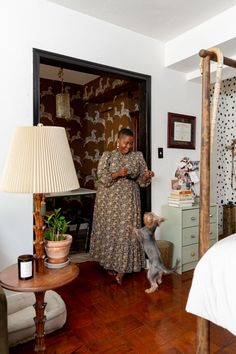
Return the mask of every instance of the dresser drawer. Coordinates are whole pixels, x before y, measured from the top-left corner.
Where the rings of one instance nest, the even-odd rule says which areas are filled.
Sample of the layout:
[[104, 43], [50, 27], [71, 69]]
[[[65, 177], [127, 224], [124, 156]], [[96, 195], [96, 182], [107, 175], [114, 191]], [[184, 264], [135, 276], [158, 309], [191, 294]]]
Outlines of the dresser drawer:
[[[196, 209], [189, 210], [191, 209], [185, 210], [183, 208], [183, 217], [182, 215], [183, 228], [188, 227], [197, 226], [199, 223], [199, 208], [196, 208]], [[217, 207], [215, 206], [211, 206], [210, 209], [209, 219], [210, 223], [216, 223], [217, 221]]]
[[183, 229], [182, 238], [182, 245], [185, 246], [196, 243], [198, 243], [198, 237], [199, 230], [198, 226], [193, 226], [195, 227], [191, 227]]
[[182, 215], [182, 220], [183, 228], [188, 227], [198, 226], [199, 222], [199, 209], [197, 208], [195, 209], [190, 209], [184, 210], [183, 208]]
[[198, 262], [196, 261], [194, 262], [183, 264], [182, 268], [182, 272], [185, 272], [191, 270], [195, 268]]
[[[199, 229], [196, 225], [195, 227], [192, 227], [183, 229], [182, 238], [182, 245], [185, 246], [197, 243], [199, 243]], [[210, 230], [209, 234], [210, 240], [215, 240], [215, 242], [218, 238], [217, 225], [216, 223], [212, 223], [211, 225], [210, 223]]]
[[217, 221], [217, 212], [218, 214], [217, 208], [216, 206], [212, 206], [211, 208], [210, 206], [210, 216], [209, 214], [210, 218], [210, 223], [216, 223]]
[[218, 227], [216, 223], [211, 223], [210, 226], [210, 233], [209, 231], [210, 240], [214, 240], [213, 239], [217, 240], [218, 238]]
[[184, 246], [182, 249], [182, 263], [184, 264], [196, 261], [198, 261], [199, 255], [198, 246], [199, 248], [198, 244], [194, 244], [192, 245]]
[[210, 239], [210, 247], [214, 245], [217, 241], [217, 239]]

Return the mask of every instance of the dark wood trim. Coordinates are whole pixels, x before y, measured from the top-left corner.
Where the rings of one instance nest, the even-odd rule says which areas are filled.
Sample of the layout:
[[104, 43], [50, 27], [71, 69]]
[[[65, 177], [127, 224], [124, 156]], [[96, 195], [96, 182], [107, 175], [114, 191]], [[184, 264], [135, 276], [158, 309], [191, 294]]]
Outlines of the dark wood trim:
[[109, 74], [109, 76], [113, 76], [126, 79], [131, 78], [140, 80], [144, 80], [151, 77], [148, 75], [139, 73], [113, 67], [88, 61], [67, 56], [38, 49], [33, 48], [33, 53], [34, 57], [38, 57], [38, 59], [41, 64], [45, 64], [53, 66], [63, 66], [63, 68], [73, 70], [89, 73], [94, 73], [96, 70], [96, 74], [99, 75]]
[[[130, 79], [137, 80], [137, 84], [139, 88], [140, 96], [139, 126], [138, 149], [142, 151], [149, 169], [151, 169], [151, 92], [151, 76], [139, 73], [95, 63], [63, 55], [42, 50], [34, 48], [33, 51], [33, 124], [36, 125], [39, 123], [40, 111], [40, 64], [45, 64], [53, 66], [61, 67], [72, 70], [100, 75], [108, 75], [112, 77], [118, 77], [121, 79]], [[151, 187], [142, 191], [142, 211], [151, 211]]]
[[39, 123], [40, 119], [40, 56], [38, 55], [33, 51], [33, 124], [36, 125]]
[[[143, 152], [146, 161], [149, 169], [151, 169], [151, 153], [150, 149], [151, 145], [151, 128], [150, 124], [151, 122], [150, 118], [151, 114], [150, 110], [151, 104], [151, 77], [150, 77], [140, 82], [139, 87], [140, 104], [139, 111], [139, 129], [138, 146], [138, 150]], [[141, 203], [142, 211], [151, 211], [151, 184], [149, 187], [141, 190]]]

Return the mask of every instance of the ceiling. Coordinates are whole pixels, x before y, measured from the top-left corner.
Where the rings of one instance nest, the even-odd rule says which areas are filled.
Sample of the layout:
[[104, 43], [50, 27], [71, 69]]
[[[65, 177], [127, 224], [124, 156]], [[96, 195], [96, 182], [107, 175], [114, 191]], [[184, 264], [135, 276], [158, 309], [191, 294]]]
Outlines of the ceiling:
[[[89, 82], [94, 80], [99, 77], [99, 76], [87, 73], [80, 72], [66, 69], [63, 69], [63, 78], [64, 82], [77, 84], [80, 85], [85, 85]], [[40, 64], [40, 78], [61, 81], [58, 76], [59, 68], [59, 67], [52, 66], [43, 64]]]
[[195, 27], [235, 5], [236, 5], [236, 0], [118, 0], [50, 0], [50, 1], [80, 12], [131, 30], [164, 42], [168, 41]]
[[[234, 24], [234, 20], [236, 13], [236, 0], [118, 0], [47, 0], [70, 9], [133, 31], [155, 39], [165, 43], [165, 66], [174, 70], [180, 71], [184, 73], [187, 81], [200, 82], [201, 78], [199, 67], [199, 51], [202, 47], [197, 41], [194, 47], [194, 42], [197, 37], [201, 39], [206, 27], [203, 48], [218, 47], [223, 53], [225, 57], [229, 57], [236, 60], [236, 34]], [[230, 78], [235, 75], [235, 69], [224, 66], [223, 68], [222, 79]], [[212, 80], [214, 83], [215, 77], [216, 65], [212, 62], [211, 66]], [[181, 51], [177, 49], [183, 46], [185, 50]]]

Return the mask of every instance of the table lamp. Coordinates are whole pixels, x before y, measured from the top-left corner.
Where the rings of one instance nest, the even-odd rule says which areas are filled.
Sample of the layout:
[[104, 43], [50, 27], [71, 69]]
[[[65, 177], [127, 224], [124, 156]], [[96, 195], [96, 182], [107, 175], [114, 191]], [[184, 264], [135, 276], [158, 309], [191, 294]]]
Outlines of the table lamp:
[[80, 188], [67, 138], [65, 128], [53, 126], [44, 126], [40, 123], [38, 126], [26, 127], [17, 127], [11, 143], [4, 170], [1, 185], [1, 190], [6, 192], [21, 193], [34, 193], [34, 213], [35, 223], [34, 227], [35, 237], [34, 244], [35, 248], [35, 252], [34, 256], [35, 260], [36, 272], [40, 273], [44, 273], [44, 235], [45, 225], [43, 216], [41, 212], [41, 203], [44, 201], [45, 193], [49, 193], [69, 191]]

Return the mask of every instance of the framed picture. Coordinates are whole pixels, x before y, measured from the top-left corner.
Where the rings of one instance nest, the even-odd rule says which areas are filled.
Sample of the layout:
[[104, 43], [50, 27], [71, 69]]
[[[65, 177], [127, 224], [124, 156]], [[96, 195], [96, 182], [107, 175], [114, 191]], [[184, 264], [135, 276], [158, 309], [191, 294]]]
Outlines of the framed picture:
[[168, 112], [168, 143], [167, 147], [170, 148], [191, 149], [195, 149], [196, 127], [196, 117], [194, 116], [185, 115], [176, 113], [172, 113]]

